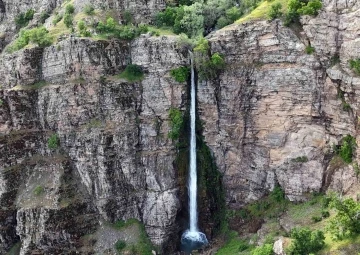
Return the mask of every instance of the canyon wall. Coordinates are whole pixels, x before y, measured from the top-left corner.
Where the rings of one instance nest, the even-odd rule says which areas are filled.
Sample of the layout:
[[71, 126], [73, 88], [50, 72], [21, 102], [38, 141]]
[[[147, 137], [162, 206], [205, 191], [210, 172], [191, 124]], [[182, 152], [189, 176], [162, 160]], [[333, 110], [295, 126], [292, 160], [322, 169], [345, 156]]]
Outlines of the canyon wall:
[[[74, 254], [80, 250], [83, 254], [91, 254], [92, 245], [85, 242], [83, 237], [98, 232], [106, 223], [135, 218], [142, 222], [152, 242], [166, 255], [176, 249], [179, 229], [178, 214], [183, 207], [179, 198], [179, 178], [174, 163], [178, 152], [176, 143], [167, 137], [170, 130], [169, 111], [172, 107], [185, 111], [187, 104], [187, 84], [175, 82], [169, 72], [174, 68], [189, 64], [187, 53], [178, 47], [176, 36], [152, 36], [145, 34], [131, 42], [99, 40], [71, 37], [46, 48], [27, 48], [11, 54], [3, 52], [0, 58], [0, 236], [0, 253], [4, 254], [15, 244], [21, 241], [21, 254]], [[357, 130], [359, 104], [357, 98], [360, 86], [360, 79], [349, 67], [349, 59], [360, 58], [359, 24], [360, 6], [357, 1], [326, 0], [318, 17], [303, 16], [301, 20], [302, 27], [285, 27], [281, 21], [253, 21], [243, 24], [233, 24], [208, 35], [212, 53], [219, 52], [225, 57], [226, 68], [216, 80], [198, 82], [198, 109], [203, 128], [203, 135], [221, 174], [228, 208], [239, 208], [248, 202], [259, 199], [279, 184], [291, 201], [305, 200], [310, 192], [326, 191], [330, 189], [345, 193], [356, 190], [357, 178], [354, 164], [345, 164], [336, 159], [333, 148], [348, 134], [360, 139]], [[57, 8], [61, 1], [20, 1], [0, 1], [1, 24], [0, 30], [9, 34], [4, 42], [11, 40], [15, 30], [13, 19], [16, 13], [30, 7], [40, 10]], [[164, 8], [164, 1], [74, 1], [76, 9], [88, 3], [105, 8], [140, 10], [134, 17], [147, 22], [156, 10]], [[143, 68], [145, 75], [143, 81], [131, 83], [117, 76], [130, 62]], [[59, 147], [50, 149], [48, 141], [55, 133], [59, 139]], [[314, 54], [306, 54], [305, 49], [309, 46], [314, 47]], [[95, 251], [102, 253], [113, 246], [105, 246]]]

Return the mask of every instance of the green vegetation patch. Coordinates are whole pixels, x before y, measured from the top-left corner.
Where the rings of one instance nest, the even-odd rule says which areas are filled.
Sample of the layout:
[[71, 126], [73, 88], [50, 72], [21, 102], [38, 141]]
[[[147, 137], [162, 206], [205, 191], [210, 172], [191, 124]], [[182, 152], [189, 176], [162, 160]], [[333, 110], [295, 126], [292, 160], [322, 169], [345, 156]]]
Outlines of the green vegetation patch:
[[60, 140], [59, 139], [57, 134], [52, 134], [49, 138], [47, 144], [48, 142], [48, 148], [51, 149], [57, 149], [59, 145]]
[[119, 221], [115, 222], [112, 226], [113, 227], [120, 230], [132, 225], [136, 224], [139, 228], [140, 232], [139, 241], [135, 244], [128, 244], [125, 242], [121, 240], [117, 241], [114, 248], [118, 251], [122, 251], [126, 254], [139, 255], [152, 255], [152, 250], [156, 250], [155, 249], [152, 244], [146, 233], [144, 225], [139, 221], [136, 219], [130, 219], [126, 221]]
[[324, 243], [325, 237], [323, 231], [317, 230], [312, 231], [308, 228], [296, 228], [291, 231], [291, 238], [293, 239], [291, 244], [287, 252], [287, 254], [292, 255], [301, 255], [314, 253], [314, 254], [319, 251], [325, 246], [325, 241]]
[[25, 47], [30, 43], [36, 44], [40, 47], [46, 47], [51, 45], [53, 41], [53, 39], [48, 30], [44, 27], [36, 27], [38, 28], [28, 29], [30, 30], [23, 29], [20, 31], [19, 36], [8, 49], [9, 52], [13, 52], [21, 49]]
[[345, 238], [352, 237], [356, 235], [360, 234], [360, 203], [355, 201], [351, 198], [344, 199], [336, 195], [333, 195], [329, 204], [330, 208], [336, 209], [336, 216], [330, 219], [330, 223], [328, 229], [333, 236], [333, 238], [341, 240]]
[[170, 125], [171, 129], [168, 134], [168, 137], [173, 140], [175, 141], [179, 139], [180, 133], [183, 123], [183, 112], [176, 108], [170, 108], [169, 113]]
[[226, 64], [224, 59], [222, 55], [218, 53], [215, 53], [209, 56], [210, 52], [210, 47], [208, 42], [205, 38], [201, 38], [197, 43], [196, 47], [194, 48], [195, 60], [196, 67], [198, 71], [199, 79], [202, 80], [207, 80], [216, 79], [225, 68]]
[[135, 82], [140, 81], [144, 78], [144, 74], [142, 69], [140, 66], [132, 64], [129, 64], [122, 73], [117, 76], [120, 78], [121, 78], [125, 79], [130, 82]]
[[30, 9], [24, 13], [20, 13], [15, 19], [15, 23], [17, 27], [17, 28], [21, 28], [27, 26], [30, 21], [32, 20], [36, 10]]
[[346, 163], [351, 163], [353, 158], [353, 155], [357, 146], [356, 141], [356, 139], [350, 135], [346, 135], [341, 141], [339, 145], [335, 146], [334, 145], [334, 150], [335, 154], [339, 155], [342, 160]]
[[171, 70], [170, 74], [175, 80], [176, 81], [181, 83], [185, 82], [189, 79], [190, 75], [190, 68], [188, 67], [183, 66], [181, 67]]
[[109, 17], [104, 24], [104, 22], [99, 22], [96, 28], [97, 32], [102, 36], [108, 38], [116, 38], [124, 40], [132, 40], [137, 37], [141, 34], [146, 33], [148, 32], [148, 28], [147, 25], [145, 25], [141, 24], [137, 26], [130, 24], [122, 26], [119, 26], [112, 17]]
[[42, 186], [38, 185], [38, 187], [37, 185], [33, 191], [34, 195], [38, 196], [42, 194], [44, 192], [44, 188]]
[[360, 59], [351, 59], [350, 61], [349, 59], [350, 68], [358, 75], [360, 75]]
[[118, 240], [115, 244], [114, 246], [117, 251], [122, 251], [126, 246], [126, 242], [122, 240]]

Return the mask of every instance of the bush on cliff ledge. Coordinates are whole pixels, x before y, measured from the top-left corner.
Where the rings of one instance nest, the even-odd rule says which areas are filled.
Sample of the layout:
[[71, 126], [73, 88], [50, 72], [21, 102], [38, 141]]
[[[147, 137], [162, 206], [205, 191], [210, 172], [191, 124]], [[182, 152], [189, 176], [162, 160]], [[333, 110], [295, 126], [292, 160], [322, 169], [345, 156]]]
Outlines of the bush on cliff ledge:
[[172, 70], [171, 70], [170, 74], [175, 80], [176, 81], [182, 83], [187, 81], [190, 75], [190, 68], [188, 67], [183, 66]]
[[46, 47], [51, 45], [53, 41], [53, 39], [46, 28], [42, 27], [39, 27], [28, 30], [24, 29], [20, 31], [19, 36], [14, 42], [10, 47], [9, 45], [8, 51], [13, 52], [21, 49], [28, 45], [30, 43], [36, 44], [40, 47]]
[[24, 13], [20, 13], [15, 19], [15, 21], [17, 28], [21, 28], [27, 26], [29, 22], [30, 21], [32, 20], [35, 13], [36, 12], [32, 9], [29, 9], [28, 11]]
[[123, 78], [129, 81], [130, 82], [134, 82], [142, 80], [144, 76], [142, 68], [140, 66], [132, 64], [129, 64], [122, 73], [117, 77], [122, 78]]

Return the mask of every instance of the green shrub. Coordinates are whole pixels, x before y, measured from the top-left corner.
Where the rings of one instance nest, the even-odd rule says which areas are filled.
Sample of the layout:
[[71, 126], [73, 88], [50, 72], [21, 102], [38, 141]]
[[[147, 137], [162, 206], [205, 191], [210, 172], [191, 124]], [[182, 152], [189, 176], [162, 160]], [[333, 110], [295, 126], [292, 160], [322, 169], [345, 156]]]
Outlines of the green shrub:
[[113, 33], [115, 30], [116, 24], [114, 19], [110, 17], [106, 20], [106, 23], [100, 22], [99, 22], [97, 26], [97, 30], [101, 33]]
[[308, 161], [308, 158], [305, 156], [299, 156], [299, 157], [291, 159], [292, 162], [303, 163]]
[[252, 251], [251, 250], [251, 255], [272, 255], [273, 253], [273, 245], [271, 244], [264, 244], [264, 245], [257, 247]]
[[322, 209], [321, 214], [323, 218], [327, 218], [331, 215], [330, 214], [328, 210], [323, 210]]
[[234, 7], [229, 8], [231, 9], [226, 10], [225, 15], [228, 20], [232, 23], [237, 20], [241, 17], [243, 13], [242, 12], [239, 8], [234, 6]]
[[169, 111], [170, 125], [171, 129], [169, 133], [168, 132], [168, 137], [173, 140], [178, 140], [180, 134], [180, 130], [182, 126], [183, 122], [183, 116], [182, 112], [179, 109], [173, 108], [172, 107]]
[[178, 82], [182, 83], [187, 81], [190, 75], [190, 69], [191, 68], [182, 66], [182, 67], [177, 68], [172, 70], [171, 71], [170, 73], [173, 78]]
[[160, 12], [156, 14], [155, 19], [155, 25], [159, 27], [164, 26], [174, 27], [175, 21], [177, 14], [177, 8], [172, 7], [168, 7], [162, 12]]
[[315, 48], [309, 45], [308, 45], [305, 50], [306, 53], [310, 55], [314, 53], [315, 52]]
[[123, 250], [126, 246], [126, 242], [122, 240], [118, 240], [115, 244], [115, 246], [114, 244], [116, 250], [119, 251]]
[[39, 28], [35, 28], [28, 30], [24, 29], [20, 31], [18, 39], [14, 41], [14, 43], [9, 47], [9, 51], [11, 52], [19, 50], [23, 48], [29, 44], [30, 42], [36, 44], [40, 47], [46, 47], [51, 45], [53, 41], [53, 39], [49, 34], [48, 30], [45, 29], [47, 28], [41, 27], [37, 27]]
[[2, 99], [1, 98], [0, 101], [0, 108], [4, 103]]
[[276, 4], [272, 4], [270, 9], [268, 13], [268, 15], [269, 19], [273, 20], [281, 17], [282, 15], [283, 14], [281, 10], [282, 10], [282, 4], [280, 3], [274, 3]]
[[34, 195], [38, 196], [42, 194], [44, 192], [44, 188], [42, 186], [38, 185], [38, 187], [37, 185], [33, 191]]
[[352, 161], [353, 153], [357, 145], [356, 142], [355, 138], [350, 135], [348, 135], [342, 139], [342, 142], [340, 147], [338, 151], [339, 156], [347, 163], [351, 163]]
[[210, 60], [207, 60], [202, 62], [197, 65], [199, 73], [199, 78], [202, 80], [206, 80], [215, 79], [225, 67], [225, 62], [222, 56], [218, 53], [214, 53], [211, 57]]
[[90, 16], [95, 14], [95, 10], [93, 6], [88, 4], [88, 5], [85, 6], [83, 11], [84, 11], [85, 14], [90, 15]]
[[87, 28], [86, 23], [82, 20], [80, 20], [77, 25], [78, 27], [78, 31], [79, 29], [80, 36], [85, 37], [90, 37], [91, 35], [90, 31], [87, 30]]
[[68, 4], [67, 6], [66, 4], [65, 10], [65, 14], [73, 14], [75, 10], [75, 9], [73, 4]]
[[280, 202], [285, 200], [285, 193], [280, 186], [276, 186], [270, 194], [270, 198], [277, 202]]
[[35, 13], [36, 12], [32, 9], [30, 9], [26, 11], [28, 12], [22, 13], [20, 13], [15, 19], [15, 21], [17, 28], [21, 28], [27, 26], [29, 22], [30, 21], [32, 20]]
[[342, 109], [345, 111], [349, 112], [351, 109], [351, 105], [348, 103], [344, 101], [342, 103]]
[[232, 23], [229, 19], [224, 16], [221, 16], [217, 21], [216, 28], [220, 29]]
[[322, 8], [322, 4], [320, 0], [310, 0], [306, 5], [304, 4], [298, 11], [299, 14], [302, 15], [310, 15], [314, 16], [318, 14], [318, 11]]
[[310, 229], [306, 228], [296, 228], [291, 231], [291, 238], [293, 238], [293, 240], [290, 247], [289, 248], [289, 254], [292, 255], [302, 255], [311, 253], [315, 253], [323, 248], [325, 244], [325, 241], [324, 243], [325, 238], [323, 232], [318, 230], [312, 231]]
[[40, 15], [40, 23], [43, 24], [44, 24], [46, 20], [50, 17], [50, 14], [47, 12], [43, 11]]
[[123, 13], [123, 19], [126, 25], [127, 24], [132, 24], [133, 22], [133, 18], [131, 12], [127, 10], [126, 9]]
[[58, 134], [52, 134], [49, 138], [47, 144], [48, 142], [48, 148], [53, 149], [54, 149], [58, 148], [59, 144], [59, 139], [57, 135]]
[[115, 37], [116, 37], [123, 40], [132, 40], [138, 36], [140, 35], [139, 31], [135, 26], [131, 25], [126, 25], [128, 26], [122, 26], [116, 30]]
[[63, 16], [58, 14], [54, 17], [54, 18], [52, 22], [53, 24], [54, 25], [55, 25], [63, 19]]
[[349, 62], [351, 70], [352, 68], [354, 72], [358, 75], [360, 75], [360, 59], [351, 59]]
[[142, 80], [144, 75], [143, 72], [142, 68], [140, 66], [132, 64], [129, 64], [125, 69], [119, 76], [119, 78], [123, 78], [129, 81], [130, 82], [134, 82]]
[[332, 195], [330, 205], [329, 203], [330, 208], [336, 209], [336, 213], [335, 217], [331, 219], [329, 224], [328, 229], [335, 239], [341, 239], [345, 237], [348, 237], [355, 234], [360, 234], [360, 214], [359, 216], [360, 208], [360, 203], [354, 201], [352, 198], [342, 199], [335, 195]]
[[66, 13], [64, 17], [64, 24], [65, 24], [67, 28], [71, 28], [73, 25], [73, 16], [71, 14], [67, 13]]
[[314, 216], [311, 218], [314, 223], [320, 222], [322, 219], [322, 217], [320, 216]]
[[140, 34], [144, 34], [148, 32], [149, 30], [149, 29], [148, 25], [144, 24], [139, 24], [138, 26], [138, 30]]

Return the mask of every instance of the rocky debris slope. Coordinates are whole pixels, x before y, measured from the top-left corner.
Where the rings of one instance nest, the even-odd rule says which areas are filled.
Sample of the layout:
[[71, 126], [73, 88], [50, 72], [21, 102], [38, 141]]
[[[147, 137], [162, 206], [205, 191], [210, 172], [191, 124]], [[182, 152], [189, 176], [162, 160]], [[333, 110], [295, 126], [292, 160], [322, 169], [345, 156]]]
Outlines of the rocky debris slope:
[[[211, 51], [223, 54], [227, 64], [225, 72], [216, 80], [199, 83], [198, 93], [200, 117], [204, 124], [204, 138], [213, 151], [219, 168], [224, 175], [223, 180], [227, 194], [227, 201], [230, 207], [237, 208], [247, 202], [260, 198], [276, 185], [280, 185], [290, 200], [302, 200], [306, 198], [306, 193], [323, 191], [330, 187], [341, 192], [349, 191], [357, 181], [354, 165], [337, 164], [335, 160], [330, 161], [333, 154], [332, 147], [348, 134], [357, 137], [357, 111], [356, 88], [360, 80], [349, 67], [349, 58], [359, 58], [357, 41], [359, 23], [356, 18], [359, 12], [358, 2], [344, 4], [340, 1], [325, 1], [324, 9], [317, 18], [303, 17], [304, 31], [298, 36], [292, 29], [284, 27], [280, 22], [256, 21], [239, 25], [232, 25], [210, 35]], [[309, 44], [315, 48], [315, 54], [309, 55], [305, 53], [305, 49]], [[351, 109], [343, 107], [347, 103], [351, 104]], [[339, 64], [333, 64], [334, 59], [339, 59]]]
[[[0, 253], [4, 252], [20, 239], [22, 244], [21, 254], [29, 254], [34, 251], [44, 254], [55, 254], [61, 251], [70, 254], [81, 247], [80, 237], [95, 231], [100, 220], [110, 222], [135, 218], [143, 222], [151, 241], [159, 247], [166, 247], [169, 240], [176, 232], [176, 216], [180, 206], [177, 196], [178, 185], [172, 163], [177, 155], [174, 145], [167, 135], [169, 131], [168, 111], [170, 107], [183, 108], [185, 104], [185, 84], [176, 84], [169, 75], [170, 69], [187, 64], [187, 59], [177, 51], [175, 38], [142, 36], [134, 41], [132, 45], [123, 45], [116, 42], [110, 43], [85, 39], [71, 39], [61, 42], [61, 48], [50, 47], [39, 53], [37, 49], [29, 49], [3, 57], [1, 74], [4, 86], [0, 93], [2, 104], [0, 108], [0, 163], [1, 168], [0, 181], [1, 185], [0, 194], [2, 227]], [[122, 70], [131, 58], [134, 64], [142, 66], [146, 74], [143, 81], [131, 83], [108, 74], [115, 74]], [[59, 148], [48, 149], [48, 139], [55, 133], [59, 138]], [[45, 87], [37, 88], [30, 84], [40, 80]]]

